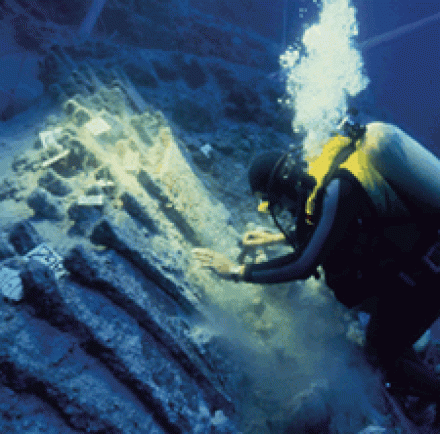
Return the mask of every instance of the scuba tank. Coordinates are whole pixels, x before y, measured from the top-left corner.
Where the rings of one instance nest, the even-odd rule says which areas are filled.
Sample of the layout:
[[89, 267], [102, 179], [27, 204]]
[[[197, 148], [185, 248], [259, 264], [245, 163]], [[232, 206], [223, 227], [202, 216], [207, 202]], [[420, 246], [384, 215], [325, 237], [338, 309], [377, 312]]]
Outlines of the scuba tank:
[[397, 127], [392, 125], [374, 121], [363, 128], [354, 127], [350, 123], [343, 128], [349, 133], [349, 138], [339, 135], [331, 138], [324, 147], [321, 155], [309, 162], [309, 171], [317, 180], [317, 186], [308, 201], [307, 208], [307, 213], [313, 215], [315, 197], [318, 191], [324, 188], [337, 170], [346, 170], [357, 179], [369, 196], [379, 217], [412, 220], [418, 223], [423, 217], [432, 216], [440, 213], [440, 160], [434, 155]]
[[406, 203], [413, 209], [422, 214], [429, 215], [440, 213], [440, 160], [415, 140], [395, 126], [379, 122], [374, 122], [367, 125], [365, 137], [365, 151], [370, 157], [371, 163], [401, 197], [405, 198]]

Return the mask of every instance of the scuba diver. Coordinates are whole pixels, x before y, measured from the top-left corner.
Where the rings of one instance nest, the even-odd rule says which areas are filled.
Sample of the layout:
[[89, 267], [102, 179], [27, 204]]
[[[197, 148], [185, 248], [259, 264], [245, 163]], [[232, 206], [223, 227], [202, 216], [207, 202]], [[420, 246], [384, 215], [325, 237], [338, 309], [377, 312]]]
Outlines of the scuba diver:
[[370, 314], [366, 335], [365, 351], [369, 362], [383, 372], [387, 387], [405, 394], [428, 398], [440, 404], [440, 382], [413, 349], [413, 345], [439, 316], [440, 250], [439, 226], [440, 200], [440, 160], [396, 126], [376, 121], [363, 126], [346, 120], [339, 134], [335, 134], [324, 146], [320, 155], [306, 164], [298, 155], [276, 151], [263, 153], [255, 158], [249, 170], [249, 179], [252, 192], [261, 200], [259, 209], [267, 207], [281, 233], [257, 232], [245, 233], [243, 245], [269, 244], [285, 240], [294, 248], [292, 253], [260, 263], [241, 265], [210, 249], [194, 249], [194, 254], [204, 267], [210, 268], [224, 278], [256, 283], [277, 283], [319, 277], [317, 266], [322, 266], [327, 284], [339, 301], [349, 308], [357, 308]]

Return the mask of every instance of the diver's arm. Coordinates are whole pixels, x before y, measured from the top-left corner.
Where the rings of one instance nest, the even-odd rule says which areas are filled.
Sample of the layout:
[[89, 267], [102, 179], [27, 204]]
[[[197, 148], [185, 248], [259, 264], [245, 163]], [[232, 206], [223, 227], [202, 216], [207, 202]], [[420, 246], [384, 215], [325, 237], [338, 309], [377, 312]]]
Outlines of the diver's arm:
[[339, 179], [335, 179], [328, 185], [324, 198], [322, 216], [314, 233], [309, 243], [299, 258], [293, 254], [287, 255], [264, 263], [247, 265], [244, 272], [243, 280], [256, 283], [279, 283], [294, 280], [304, 280], [311, 276], [320, 261], [320, 254], [334, 227], [334, 223], [338, 212], [338, 207], [340, 192], [340, 185], [342, 181]]

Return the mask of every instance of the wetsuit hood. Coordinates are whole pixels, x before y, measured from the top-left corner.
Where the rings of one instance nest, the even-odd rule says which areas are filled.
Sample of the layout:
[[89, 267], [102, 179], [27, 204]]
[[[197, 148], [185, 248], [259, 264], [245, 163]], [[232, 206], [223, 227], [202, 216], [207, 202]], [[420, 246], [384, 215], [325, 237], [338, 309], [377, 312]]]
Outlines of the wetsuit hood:
[[274, 168], [280, 159], [283, 157], [284, 153], [281, 151], [267, 151], [269, 152], [264, 152], [256, 156], [254, 160], [252, 161], [248, 176], [249, 178], [249, 182], [252, 194], [259, 192], [264, 194], [268, 194], [267, 188]]

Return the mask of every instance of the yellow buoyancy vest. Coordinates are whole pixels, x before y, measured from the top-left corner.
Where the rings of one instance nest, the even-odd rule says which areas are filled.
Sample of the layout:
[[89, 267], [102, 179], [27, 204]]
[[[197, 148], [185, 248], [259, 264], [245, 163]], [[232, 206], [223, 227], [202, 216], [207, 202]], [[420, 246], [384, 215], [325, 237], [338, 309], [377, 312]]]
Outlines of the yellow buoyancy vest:
[[319, 191], [327, 186], [336, 170], [341, 169], [347, 170], [358, 180], [369, 196], [379, 217], [402, 218], [411, 217], [408, 209], [380, 172], [376, 163], [380, 159], [377, 152], [377, 141], [371, 139], [378, 136], [373, 136], [367, 133], [353, 144], [352, 139], [340, 135], [333, 137], [324, 145], [322, 153], [317, 157], [309, 162], [308, 173], [316, 179], [317, 183], [306, 203], [306, 214], [310, 222], [314, 221], [315, 205], [317, 195]]

